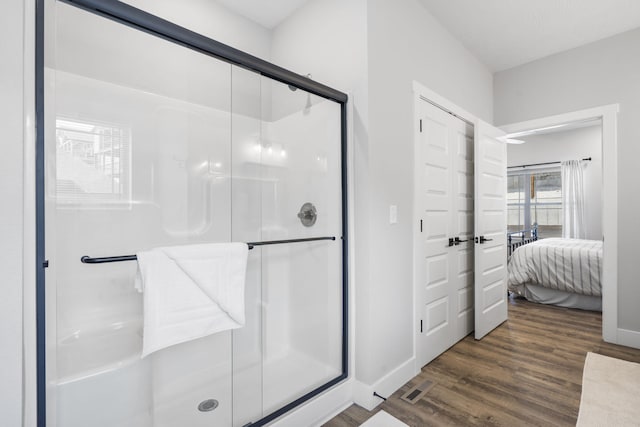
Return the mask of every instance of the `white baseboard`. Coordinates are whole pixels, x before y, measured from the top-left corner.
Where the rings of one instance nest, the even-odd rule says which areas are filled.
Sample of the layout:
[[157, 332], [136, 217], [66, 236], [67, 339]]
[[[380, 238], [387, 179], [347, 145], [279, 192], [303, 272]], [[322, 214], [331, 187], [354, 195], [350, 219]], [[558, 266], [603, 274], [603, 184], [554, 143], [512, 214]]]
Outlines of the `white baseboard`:
[[640, 332], [623, 329], [618, 328], [617, 333], [617, 340], [616, 344], [634, 348], [640, 349]]
[[341, 412], [352, 404], [353, 387], [354, 379], [349, 379], [318, 396], [269, 425], [273, 427], [289, 427], [312, 426], [320, 426]]
[[270, 424], [271, 427], [285, 427], [320, 426], [354, 403], [359, 405], [368, 410], [375, 408], [382, 400], [372, 395], [374, 391], [387, 398], [416, 375], [415, 358], [411, 358], [372, 385], [364, 384], [353, 379], [349, 379], [315, 398], [302, 406]]
[[417, 375], [415, 363], [415, 358], [411, 358], [372, 385], [363, 383], [356, 380], [353, 385], [353, 399], [356, 404], [370, 411], [383, 401], [383, 400], [373, 395], [376, 391], [380, 396], [388, 397], [410, 380]]

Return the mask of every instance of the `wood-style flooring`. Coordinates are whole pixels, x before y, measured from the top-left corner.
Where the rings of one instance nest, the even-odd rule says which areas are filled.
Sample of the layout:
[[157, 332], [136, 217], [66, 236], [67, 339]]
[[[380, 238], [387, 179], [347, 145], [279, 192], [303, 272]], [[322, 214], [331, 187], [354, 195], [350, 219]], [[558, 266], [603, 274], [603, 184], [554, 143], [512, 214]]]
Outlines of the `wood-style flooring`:
[[[534, 304], [522, 299], [510, 297], [509, 302], [509, 319], [479, 342], [469, 335], [423, 368], [420, 374], [404, 386], [371, 412], [353, 405], [326, 423], [327, 427], [357, 427], [381, 409], [412, 427], [433, 426], [575, 426], [580, 402], [583, 365], [588, 351], [640, 363], [640, 350], [604, 343], [601, 337], [601, 313]], [[423, 397], [413, 404], [400, 399], [407, 391], [427, 380], [435, 383]]]

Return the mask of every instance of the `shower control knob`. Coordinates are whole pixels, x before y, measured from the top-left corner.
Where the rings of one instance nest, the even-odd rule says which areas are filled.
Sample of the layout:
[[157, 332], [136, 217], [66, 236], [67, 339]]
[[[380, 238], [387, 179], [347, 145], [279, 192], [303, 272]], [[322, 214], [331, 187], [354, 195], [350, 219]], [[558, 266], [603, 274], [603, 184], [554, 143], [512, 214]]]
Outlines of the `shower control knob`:
[[198, 410], [202, 412], [209, 412], [215, 410], [219, 405], [219, 404], [218, 400], [212, 399], [208, 399], [203, 401], [198, 405]]
[[307, 227], [310, 227], [314, 225], [317, 219], [317, 212], [315, 207], [312, 203], [308, 202], [302, 205], [298, 214], [297, 215], [303, 225]]

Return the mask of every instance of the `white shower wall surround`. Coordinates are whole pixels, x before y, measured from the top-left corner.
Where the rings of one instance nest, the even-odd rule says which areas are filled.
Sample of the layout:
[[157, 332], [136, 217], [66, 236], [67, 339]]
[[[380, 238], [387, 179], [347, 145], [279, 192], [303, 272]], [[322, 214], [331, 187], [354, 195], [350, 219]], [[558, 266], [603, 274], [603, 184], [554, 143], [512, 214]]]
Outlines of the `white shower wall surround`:
[[[254, 422], [342, 374], [342, 270], [341, 139], [340, 104], [311, 94], [312, 110], [304, 112], [308, 94], [243, 69], [58, 2], [56, 9], [55, 40], [47, 49], [46, 162], [46, 241], [50, 267], [47, 271], [47, 334], [48, 426], [88, 427], [242, 426]], [[103, 256], [123, 255], [158, 246], [210, 242], [276, 240], [335, 235], [339, 240], [257, 247], [249, 252], [246, 289], [246, 326], [164, 349], [141, 361], [142, 296], [134, 290], [135, 261], [90, 265], [79, 262], [82, 255]], [[296, 215], [304, 202], [313, 202], [319, 214], [314, 227], [304, 227]], [[198, 411], [198, 403], [215, 398], [220, 406], [209, 412]]]

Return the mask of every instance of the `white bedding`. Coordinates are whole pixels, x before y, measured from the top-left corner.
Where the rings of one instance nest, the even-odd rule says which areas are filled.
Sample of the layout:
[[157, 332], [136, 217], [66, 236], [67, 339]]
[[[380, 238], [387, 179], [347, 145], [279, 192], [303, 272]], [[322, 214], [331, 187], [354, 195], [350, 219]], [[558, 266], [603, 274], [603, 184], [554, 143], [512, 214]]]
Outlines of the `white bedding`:
[[524, 284], [535, 284], [546, 288], [583, 295], [601, 297], [602, 242], [590, 240], [547, 238], [525, 245], [515, 250], [509, 262], [509, 270], [508, 285], [510, 290], [520, 294]]

